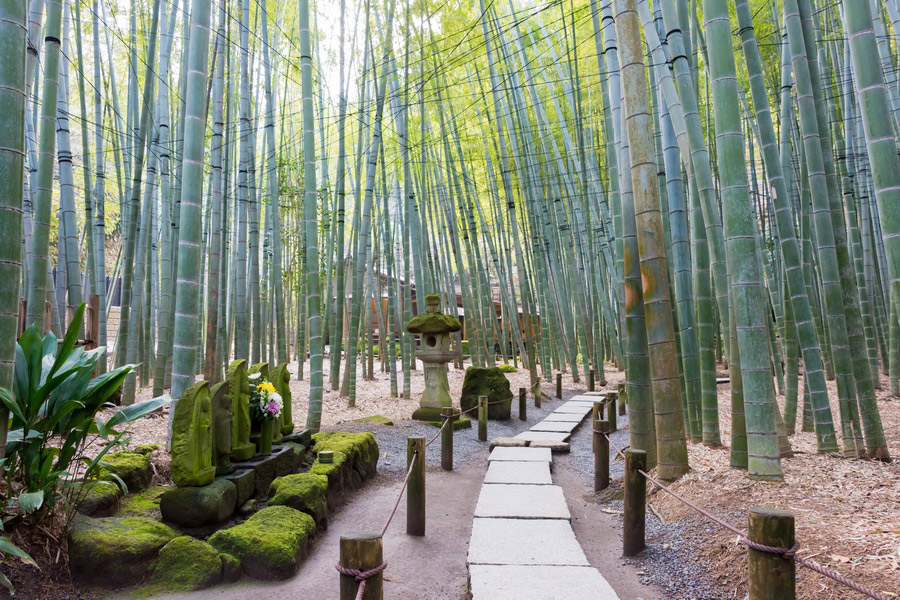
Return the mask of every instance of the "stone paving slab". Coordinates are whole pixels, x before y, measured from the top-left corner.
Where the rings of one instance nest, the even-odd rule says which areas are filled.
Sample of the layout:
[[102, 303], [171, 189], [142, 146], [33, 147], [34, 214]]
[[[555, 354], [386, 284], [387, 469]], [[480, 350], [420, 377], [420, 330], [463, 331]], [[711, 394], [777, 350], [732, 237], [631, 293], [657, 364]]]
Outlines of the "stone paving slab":
[[484, 480], [484, 484], [518, 484], [551, 485], [552, 481], [550, 473], [549, 464], [544, 462], [526, 462], [496, 461], [490, 463], [489, 467]]
[[552, 458], [550, 449], [539, 448], [496, 447], [490, 452], [489, 461], [506, 461], [543, 462], [550, 463]]
[[586, 415], [592, 411], [592, 405], [590, 406], [582, 404], [569, 404], [567, 403], [557, 408], [552, 412], [557, 413], [564, 413], [579, 414]]
[[563, 442], [567, 441], [571, 434], [562, 432], [532, 431], [527, 431], [514, 436], [517, 438], [529, 441], [544, 440], [550, 440]]
[[475, 517], [515, 518], [526, 519], [562, 519], [569, 520], [571, 516], [561, 487], [553, 485], [489, 484], [483, 484], [475, 509]]
[[618, 596], [602, 575], [594, 567], [568, 566], [471, 565], [469, 569], [470, 575], [470, 584], [473, 600], [520, 600], [524, 599], [545, 600], [619, 600]]
[[588, 566], [588, 561], [568, 522], [557, 519], [536, 520], [478, 518], [474, 520], [467, 561], [471, 564], [512, 565], [563, 565]]
[[570, 398], [568, 402], [585, 403], [592, 403], [596, 401], [602, 400], [606, 396], [606, 392], [594, 392], [592, 393], [584, 394], [575, 396]]
[[561, 422], [580, 423], [586, 416], [579, 413], [565, 413], [561, 412], [559, 413], [553, 412], [543, 419], [543, 422]]
[[576, 397], [576, 398], [587, 397], [592, 398], [601, 397], [605, 397], [610, 391], [589, 391]]
[[566, 422], [542, 421], [531, 427], [530, 431], [535, 432], [552, 432], [571, 433], [581, 422]]

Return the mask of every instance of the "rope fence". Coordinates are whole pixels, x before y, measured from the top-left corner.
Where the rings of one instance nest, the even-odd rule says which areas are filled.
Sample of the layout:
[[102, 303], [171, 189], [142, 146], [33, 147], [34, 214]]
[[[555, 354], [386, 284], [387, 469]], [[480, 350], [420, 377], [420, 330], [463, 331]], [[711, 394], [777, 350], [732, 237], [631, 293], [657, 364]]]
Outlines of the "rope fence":
[[[795, 543], [789, 548], [768, 545], [752, 540], [748, 533], [739, 529], [682, 496], [652, 476], [643, 468], [633, 468], [635, 472], [660, 489], [667, 493], [686, 506], [710, 520], [738, 535], [744, 545], [754, 550], [778, 556], [784, 559], [791, 560], [875, 600], [890, 600], [887, 596], [871, 590], [858, 583], [852, 581], [840, 574], [798, 555], [798, 545]], [[623, 452], [611, 439], [611, 432], [607, 431], [606, 423], [598, 418], [598, 405], [603, 402], [596, 402], [595, 407], [593, 432], [595, 441], [601, 435], [605, 443], [599, 445], [595, 443], [594, 450], [597, 455], [595, 462], [595, 469], [603, 458], [601, 452], [606, 453], [606, 470], [608, 486], [608, 448], [612, 448], [626, 463], [625, 485], [629, 486], [628, 474], [630, 463], [629, 455], [636, 453], [644, 455], [643, 451], [627, 450]], [[643, 534], [643, 523], [640, 524], [638, 551], [644, 547]], [[626, 505], [626, 514], [628, 511], [628, 499], [635, 496], [626, 489], [625, 493]], [[793, 538], [793, 516], [790, 515], [790, 537]], [[627, 546], [630, 536], [627, 530], [624, 536]], [[629, 526], [629, 520], [626, 516], [625, 522], [626, 530]], [[644, 510], [640, 507], [642, 521]], [[793, 590], [793, 581], [789, 581], [791, 588]], [[751, 511], [751, 520], [755, 517]], [[595, 476], [595, 491], [597, 486]], [[607, 446], [602, 448], [597, 446]]]

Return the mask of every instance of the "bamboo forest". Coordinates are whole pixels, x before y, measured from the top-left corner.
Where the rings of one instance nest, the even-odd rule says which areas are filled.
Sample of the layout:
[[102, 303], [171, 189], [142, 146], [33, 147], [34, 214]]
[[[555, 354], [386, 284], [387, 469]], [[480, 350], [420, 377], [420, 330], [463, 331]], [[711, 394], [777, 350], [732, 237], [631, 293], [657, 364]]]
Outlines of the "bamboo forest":
[[900, 597], [900, 405], [900, 0], [0, 0], [0, 597], [54, 600], [109, 598], [245, 599], [256, 593], [295, 598], [466, 600], [817, 600]]

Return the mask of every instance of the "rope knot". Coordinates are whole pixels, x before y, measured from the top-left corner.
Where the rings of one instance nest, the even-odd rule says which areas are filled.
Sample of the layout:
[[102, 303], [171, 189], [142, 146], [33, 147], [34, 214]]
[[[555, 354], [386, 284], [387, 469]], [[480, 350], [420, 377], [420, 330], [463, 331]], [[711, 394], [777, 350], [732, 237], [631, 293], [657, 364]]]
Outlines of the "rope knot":
[[792, 547], [788, 549], [777, 547], [769, 546], [750, 541], [748, 538], [743, 542], [750, 548], [760, 551], [779, 555], [789, 559], [795, 557], [798, 549], [798, 544], [795, 543]]
[[366, 571], [344, 567], [339, 564], [335, 565], [336, 570], [343, 575], [353, 577], [358, 582], [362, 582], [382, 572], [386, 568], [387, 563], [383, 561], [380, 565]]

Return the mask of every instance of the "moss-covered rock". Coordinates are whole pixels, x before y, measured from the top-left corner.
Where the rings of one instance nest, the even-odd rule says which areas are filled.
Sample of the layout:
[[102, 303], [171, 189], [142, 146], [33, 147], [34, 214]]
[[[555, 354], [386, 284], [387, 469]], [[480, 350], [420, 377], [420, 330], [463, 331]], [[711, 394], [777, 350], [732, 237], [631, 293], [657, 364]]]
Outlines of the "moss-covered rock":
[[466, 369], [460, 401], [460, 409], [465, 412], [477, 406], [478, 396], [487, 396], [489, 404], [488, 409], [488, 419], [495, 420], [508, 420], [511, 416], [511, 407], [513, 395], [508, 380], [498, 367], [481, 367], [471, 366]]
[[147, 573], [150, 564], [163, 546], [179, 535], [175, 530], [160, 522], [141, 517], [107, 517], [98, 519], [80, 516], [75, 518], [68, 537], [69, 563], [72, 576], [82, 582], [108, 588], [122, 587], [140, 582]]
[[322, 432], [313, 435], [313, 451], [317, 453], [328, 450], [333, 451], [333, 462], [328, 464], [319, 463], [317, 459], [309, 473], [324, 475], [328, 477], [328, 503], [334, 506], [345, 491], [355, 489], [361, 486], [363, 482], [376, 472], [379, 453], [377, 442], [371, 433]]
[[454, 333], [461, 330], [461, 323], [455, 316], [439, 313], [425, 313], [414, 317], [407, 325], [407, 329], [410, 333], [427, 334]]
[[355, 420], [355, 422], [362, 422], [382, 424], [384, 425], [391, 426], [393, 425], [393, 421], [385, 416], [379, 415], [374, 415], [366, 417], [360, 418]]
[[160, 500], [160, 508], [162, 516], [165, 520], [186, 527], [199, 527], [222, 522], [230, 518], [234, 511], [237, 499], [237, 488], [232, 482], [225, 479], [216, 479], [210, 485], [199, 487], [178, 487], [172, 488], [163, 493]]
[[[470, 419], [466, 418], [459, 418], [454, 421], [452, 427], [454, 431], [468, 429], [472, 428], [472, 423]], [[439, 428], [443, 426], [443, 420], [437, 421], [427, 421], [428, 424]]]
[[128, 494], [123, 498], [118, 511], [118, 516], [141, 516], [151, 518], [158, 518], [161, 513], [160, 508], [161, 496], [167, 491], [172, 488], [168, 486], [154, 486], [135, 494]]
[[324, 475], [312, 473], [300, 473], [277, 478], [272, 482], [269, 492], [269, 505], [284, 505], [301, 511], [312, 516], [318, 527], [323, 529], [327, 527], [327, 502], [326, 497], [328, 485], [328, 478]]
[[241, 575], [241, 569], [240, 562], [236, 557], [223, 553], [219, 555], [222, 562], [222, 580], [226, 583], [232, 583], [238, 580]]
[[116, 512], [118, 502], [122, 492], [118, 484], [110, 481], [85, 481], [77, 493], [76, 509], [79, 513], [92, 517], [99, 517], [110, 516]]
[[151, 588], [159, 591], [182, 592], [204, 589], [220, 582], [223, 576], [223, 562], [220, 554], [209, 543], [187, 536], [181, 536], [170, 541], [161, 549], [157, 558], [154, 562], [150, 583]]
[[135, 453], [147, 456], [157, 449], [163, 447], [163, 444], [157, 443], [151, 444], [144, 444], [134, 447], [132, 451]]
[[232, 482], [236, 486], [237, 494], [236, 505], [240, 506], [253, 497], [256, 489], [256, 472], [252, 469], [240, 469], [221, 477], [221, 478]]
[[114, 474], [124, 482], [130, 492], [140, 491], [149, 486], [152, 475], [149, 457], [145, 455], [130, 452], [107, 454], [101, 461], [104, 465], [100, 471], [100, 478], [109, 481], [116, 481], [110, 474]]
[[305, 513], [286, 506], [270, 506], [256, 513], [245, 522], [234, 527], [218, 531], [209, 538], [209, 543], [220, 552], [233, 556], [240, 561], [242, 572], [255, 579], [270, 580], [282, 580], [294, 575], [300, 560], [308, 553], [309, 539], [317, 529], [313, 518]]
[[517, 372], [518, 369], [515, 366], [507, 364], [502, 364], [497, 366], [501, 373], [512, 373]]

